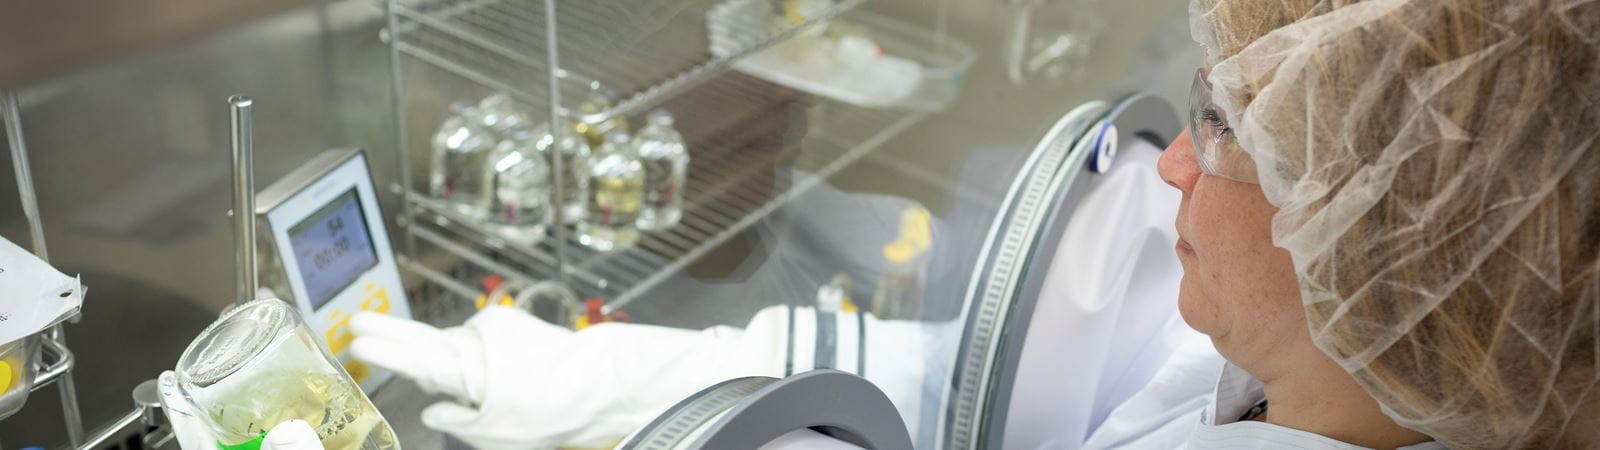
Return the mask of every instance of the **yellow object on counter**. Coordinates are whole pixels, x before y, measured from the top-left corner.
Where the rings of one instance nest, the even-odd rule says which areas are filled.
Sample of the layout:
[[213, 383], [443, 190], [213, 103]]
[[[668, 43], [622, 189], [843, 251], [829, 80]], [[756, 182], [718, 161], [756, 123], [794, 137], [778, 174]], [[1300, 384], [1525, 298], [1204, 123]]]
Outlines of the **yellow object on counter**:
[[[493, 305], [500, 306], [515, 306], [515, 300], [509, 295], [502, 295], [498, 301]], [[489, 306], [487, 295], [479, 295], [476, 300], [476, 305], [477, 309], [481, 310]]]

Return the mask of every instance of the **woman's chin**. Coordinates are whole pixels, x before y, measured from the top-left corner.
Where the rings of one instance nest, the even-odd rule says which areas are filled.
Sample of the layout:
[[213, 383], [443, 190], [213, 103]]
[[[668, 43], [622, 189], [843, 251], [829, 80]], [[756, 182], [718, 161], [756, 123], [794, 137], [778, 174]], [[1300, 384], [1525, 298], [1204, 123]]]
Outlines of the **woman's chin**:
[[1203, 334], [1215, 337], [1216, 321], [1215, 306], [1202, 296], [1193, 291], [1189, 286], [1188, 274], [1180, 284], [1178, 296], [1178, 307], [1180, 315], [1191, 328]]

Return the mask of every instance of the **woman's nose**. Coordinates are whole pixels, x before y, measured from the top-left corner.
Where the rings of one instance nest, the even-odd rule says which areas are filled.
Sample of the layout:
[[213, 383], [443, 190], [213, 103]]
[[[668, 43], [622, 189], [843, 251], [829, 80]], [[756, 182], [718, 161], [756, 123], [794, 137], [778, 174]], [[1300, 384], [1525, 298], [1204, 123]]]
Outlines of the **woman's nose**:
[[1158, 172], [1163, 180], [1168, 184], [1186, 193], [1190, 192], [1201, 174], [1192, 143], [1190, 130], [1185, 129], [1172, 142], [1159, 158], [1157, 166]]

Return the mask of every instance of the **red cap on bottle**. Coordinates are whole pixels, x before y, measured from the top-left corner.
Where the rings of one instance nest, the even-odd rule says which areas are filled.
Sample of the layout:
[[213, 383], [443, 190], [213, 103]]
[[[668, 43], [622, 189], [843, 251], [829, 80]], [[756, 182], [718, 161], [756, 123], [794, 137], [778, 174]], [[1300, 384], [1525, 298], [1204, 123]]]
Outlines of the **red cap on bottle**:
[[493, 293], [497, 289], [504, 283], [504, 278], [497, 274], [490, 274], [480, 279], [480, 284], [483, 288], [485, 294]]
[[585, 301], [586, 317], [590, 325], [606, 322], [605, 317], [602, 312], [604, 301], [602, 298], [595, 297], [586, 299]]

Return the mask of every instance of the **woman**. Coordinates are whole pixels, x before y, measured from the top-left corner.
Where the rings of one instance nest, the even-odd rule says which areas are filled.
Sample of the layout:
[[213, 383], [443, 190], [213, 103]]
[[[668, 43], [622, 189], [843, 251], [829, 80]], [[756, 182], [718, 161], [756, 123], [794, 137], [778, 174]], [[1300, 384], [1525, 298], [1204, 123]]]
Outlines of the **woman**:
[[1147, 390], [1122, 406], [1088, 444], [1097, 446], [1269, 448], [1563, 448], [1600, 446], [1600, 396], [1589, 395], [1600, 382], [1600, 308], [1600, 149], [1600, 3], [1571, 1], [1197, 0], [1191, 6], [1192, 28], [1209, 62], [1197, 75], [1190, 138], [1176, 141], [1160, 161], [1160, 173], [1185, 197], [1175, 224], [1182, 238], [1175, 251], [1185, 267], [1179, 310], [1192, 327], [1208, 336], [1227, 364], [1212, 396], [1182, 404], [1181, 385], [1212, 360], [1180, 354]]

